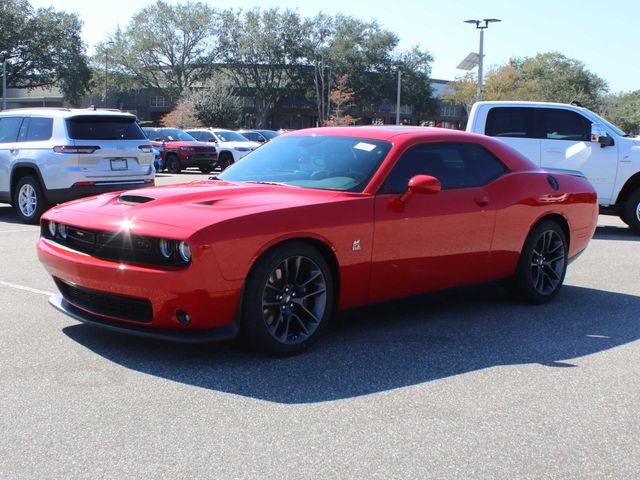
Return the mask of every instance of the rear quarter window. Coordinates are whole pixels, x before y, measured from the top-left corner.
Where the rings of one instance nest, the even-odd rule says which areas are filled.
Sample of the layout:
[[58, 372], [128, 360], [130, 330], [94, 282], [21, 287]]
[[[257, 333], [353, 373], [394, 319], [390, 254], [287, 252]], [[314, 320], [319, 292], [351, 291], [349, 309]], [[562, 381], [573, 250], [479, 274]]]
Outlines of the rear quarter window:
[[28, 124], [26, 136], [26, 141], [43, 141], [51, 139], [52, 135], [53, 119], [44, 117], [31, 117]]
[[533, 108], [511, 107], [494, 107], [489, 110], [485, 127], [485, 133], [487, 136], [500, 137], [523, 138], [535, 138], [534, 118], [535, 112]]
[[66, 121], [69, 138], [77, 140], [145, 140], [146, 137], [139, 126], [136, 122], [135, 117], [109, 115], [111, 116], [88, 115], [86, 116], [79, 116], [70, 118]]

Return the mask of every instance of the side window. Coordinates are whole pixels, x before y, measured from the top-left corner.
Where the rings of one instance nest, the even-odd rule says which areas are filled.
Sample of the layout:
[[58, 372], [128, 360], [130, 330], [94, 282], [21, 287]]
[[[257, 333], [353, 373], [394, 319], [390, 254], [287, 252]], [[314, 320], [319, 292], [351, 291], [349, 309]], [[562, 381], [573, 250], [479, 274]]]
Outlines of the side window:
[[543, 138], [558, 140], [581, 141], [589, 141], [591, 137], [591, 122], [578, 113], [572, 111], [559, 109], [544, 109], [544, 125]]
[[440, 180], [443, 189], [469, 188], [486, 185], [508, 171], [504, 164], [482, 146], [471, 143], [445, 143], [439, 144], [434, 143], [415, 146], [406, 151], [393, 168], [382, 187], [381, 193], [405, 193], [409, 181], [413, 176], [421, 174], [434, 176]]
[[28, 126], [26, 136], [26, 141], [42, 141], [51, 139], [52, 135], [53, 119], [51, 118], [39, 117], [31, 117]]
[[23, 117], [2, 117], [0, 120], [0, 143], [8, 143], [17, 141], [18, 135], [23, 119]]
[[534, 125], [534, 121], [535, 109], [522, 107], [494, 107], [488, 112], [485, 130], [485, 134], [489, 136], [500, 137], [531, 138], [535, 138]]

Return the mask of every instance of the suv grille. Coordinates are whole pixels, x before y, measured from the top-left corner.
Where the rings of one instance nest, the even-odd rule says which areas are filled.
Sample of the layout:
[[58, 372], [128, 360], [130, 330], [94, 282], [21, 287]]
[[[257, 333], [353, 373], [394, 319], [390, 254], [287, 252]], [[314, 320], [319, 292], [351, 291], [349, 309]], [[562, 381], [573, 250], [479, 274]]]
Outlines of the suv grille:
[[62, 295], [68, 302], [77, 307], [88, 311], [95, 314], [127, 320], [145, 323], [150, 323], [153, 318], [152, 304], [149, 300], [107, 293], [88, 289], [70, 284], [57, 278], [53, 278]]

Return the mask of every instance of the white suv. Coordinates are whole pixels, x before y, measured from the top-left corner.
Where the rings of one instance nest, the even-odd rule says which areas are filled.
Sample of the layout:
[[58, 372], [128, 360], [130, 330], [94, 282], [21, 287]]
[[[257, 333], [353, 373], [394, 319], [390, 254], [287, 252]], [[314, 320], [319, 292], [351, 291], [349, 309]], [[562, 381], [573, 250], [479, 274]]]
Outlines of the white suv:
[[230, 130], [206, 128], [200, 129], [189, 129], [185, 131], [198, 140], [198, 141], [215, 143], [218, 154], [218, 164], [223, 169], [242, 158], [252, 151], [261, 146], [261, 143], [251, 141], [237, 132]]
[[118, 111], [36, 108], [7, 110], [0, 113], [0, 202], [12, 203], [21, 220], [27, 223], [38, 223], [40, 216], [50, 205], [101, 193], [154, 185], [155, 170], [153, 164], [154, 156], [150, 143], [136, 122], [136, 116]]

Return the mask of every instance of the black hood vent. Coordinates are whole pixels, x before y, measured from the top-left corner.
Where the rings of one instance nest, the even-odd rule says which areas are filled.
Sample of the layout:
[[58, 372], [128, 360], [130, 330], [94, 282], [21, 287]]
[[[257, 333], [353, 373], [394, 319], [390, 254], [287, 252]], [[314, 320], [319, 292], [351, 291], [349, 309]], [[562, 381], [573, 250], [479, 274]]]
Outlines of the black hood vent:
[[118, 199], [120, 203], [133, 204], [141, 204], [149, 202], [155, 200], [154, 198], [140, 195], [128, 194], [120, 195]]

